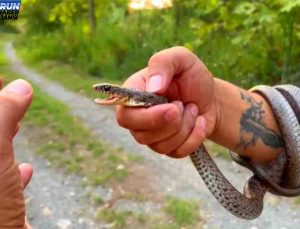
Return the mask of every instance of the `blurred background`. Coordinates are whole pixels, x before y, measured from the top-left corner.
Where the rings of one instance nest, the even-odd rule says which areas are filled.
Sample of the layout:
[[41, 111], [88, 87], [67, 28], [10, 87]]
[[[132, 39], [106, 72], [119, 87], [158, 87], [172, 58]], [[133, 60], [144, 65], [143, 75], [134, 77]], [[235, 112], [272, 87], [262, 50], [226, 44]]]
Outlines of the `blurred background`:
[[[265, 210], [260, 218], [251, 222], [236, 219], [219, 206], [203, 184], [188, 159], [174, 160], [155, 154], [141, 146], [137, 145], [127, 132], [118, 127], [114, 119], [113, 109], [96, 106], [92, 100], [97, 96], [90, 87], [95, 83], [108, 82], [120, 84], [130, 75], [146, 66], [150, 56], [161, 50], [174, 46], [184, 46], [201, 58], [215, 76], [246, 88], [259, 84], [293, 83], [300, 86], [300, 0], [229, 1], [221, 0], [87, 0], [22, 0], [19, 19], [14, 21], [0, 20], [0, 74], [6, 83], [18, 78], [24, 78], [31, 82], [35, 90], [34, 102], [26, 116], [15, 144], [19, 161], [30, 161], [35, 167], [35, 177], [26, 192], [27, 213], [29, 221], [36, 228], [145, 228], [162, 229], [187, 228], [295, 228], [299, 225], [300, 213], [298, 198], [288, 199], [269, 195], [266, 199]], [[222, 170], [241, 190], [249, 174], [233, 163], [225, 149], [208, 141], [208, 147]]]
[[[109, 79], [123, 79], [137, 70], [143, 68], [152, 54], [162, 49], [177, 45], [185, 46], [197, 54], [208, 66], [215, 75], [243, 86], [249, 86], [260, 83], [271, 83], [299, 81], [300, 68], [299, 63], [299, 2], [290, 0], [262, 1], [248, 1], [192, 0], [186, 1], [172, 0], [113, 0], [91, 0], [87, 1], [73, 0], [22, 0], [22, 9], [18, 23], [18, 30], [22, 32], [22, 38], [19, 45], [23, 48], [31, 51], [28, 58], [35, 60], [50, 59], [73, 64], [92, 75]], [[1, 21], [6, 24], [6, 30], [17, 23]]]

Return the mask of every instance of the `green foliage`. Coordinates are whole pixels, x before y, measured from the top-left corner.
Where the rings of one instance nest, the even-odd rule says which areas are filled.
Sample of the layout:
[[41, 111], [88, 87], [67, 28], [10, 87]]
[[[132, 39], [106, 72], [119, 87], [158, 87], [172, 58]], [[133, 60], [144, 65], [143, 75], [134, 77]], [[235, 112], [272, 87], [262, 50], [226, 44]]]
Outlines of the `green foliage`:
[[[22, 127], [34, 151], [38, 153], [49, 160], [53, 166], [63, 168], [66, 172], [78, 174], [87, 178], [87, 183], [93, 185], [104, 184], [109, 181], [120, 182], [130, 174], [127, 169], [130, 165], [129, 157], [125, 152], [103, 143], [89, 132], [82, 124], [79, 120], [71, 115], [69, 109], [66, 105], [52, 97], [46, 95], [37, 87], [33, 84], [34, 90], [34, 98], [30, 108], [25, 117], [22, 123]], [[23, 76], [17, 75], [9, 70], [8, 61], [3, 52], [4, 42], [0, 39], [0, 72], [4, 75], [4, 84]], [[117, 168], [120, 164], [124, 165], [123, 169]]]
[[26, 18], [26, 27], [28, 34], [32, 35], [38, 33], [48, 34], [55, 30], [61, 26], [59, 23], [52, 22], [49, 18], [51, 11], [55, 5], [60, 3], [60, 0], [24, 0], [26, 1], [22, 1], [22, 5], [24, 5], [24, 11], [22, 11], [22, 17]]
[[16, 27], [15, 27], [13, 23], [9, 23], [9, 22], [4, 20], [0, 20], [0, 33], [18, 33], [18, 31]]
[[254, 84], [263, 83], [273, 84], [283, 82], [300, 81], [300, 65], [298, 61], [300, 53], [299, 39], [300, 15], [300, 0], [225, 1], [219, 0], [210, 0], [202, 1], [196, 0], [184, 1], [174, 0], [171, 8], [160, 10], [148, 10], [136, 11], [128, 10], [128, 1], [124, 0], [111, 1], [107, 0], [95, 0], [96, 29], [92, 31], [89, 22], [89, 6], [87, 1], [54, 0], [46, 0], [47, 8], [44, 1], [38, 0], [28, 0], [25, 2], [26, 34], [19, 43], [21, 47], [30, 52], [31, 57], [35, 62], [44, 59], [51, 59], [74, 64], [88, 73], [108, 79], [122, 79], [147, 65], [147, 61], [152, 54], [162, 49], [177, 45], [182, 45], [190, 49], [201, 57], [215, 75], [243, 86], [250, 86]]
[[[3, 52], [1, 53], [0, 54], [0, 67], [2, 67], [6, 65], [7, 65], [8, 61], [5, 56]], [[4, 48], [4, 43], [0, 42], [0, 50], [3, 50]]]
[[[205, 44], [205, 49], [203, 57], [207, 62], [210, 68], [219, 75], [225, 75], [227, 79], [243, 85], [247, 85], [255, 83], [277, 83], [281, 80], [288, 81], [292, 81], [286, 76], [290, 75], [290, 71], [283, 72], [288, 68], [290, 70], [291, 66], [295, 66], [297, 59], [296, 55], [292, 58], [291, 53], [284, 55], [291, 49], [290, 45], [292, 41], [300, 43], [293, 30], [287, 37], [285, 30], [286, 23], [299, 23], [299, 18], [295, 17], [288, 21], [288, 19], [295, 11], [300, 11], [294, 7], [294, 12], [291, 8], [289, 12], [284, 11], [286, 4], [293, 1], [257, 1], [253, 2], [245, 1], [229, 1], [231, 2], [216, 1], [220, 3], [213, 5], [207, 10], [206, 16], [198, 20], [194, 19], [193, 23], [194, 28], [199, 25], [198, 33], [201, 40], [201, 45]], [[192, 43], [193, 48], [197, 49], [199, 41]], [[293, 44], [293, 50], [299, 53], [299, 48]], [[210, 57], [205, 55], [213, 53]], [[212, 15], [214, 19], [211, 20]], [[289, 39], [286, 43], [287, 38]]]
[[51, 97], [45, 95], [35, 86], [35, 98], [25, 118], [25, 124], [31, 131], [32, 136], [28, 135], [29, 139], [36, 137], [35, 133], [39, 133], [39, 144], [36, 146], [39, 153], [50, 160], [54, 166], [64, 167], [67, 172], [77, 173], [86, 176], [89, 183], [94, 185], [103, 184], [110, 180], [120, 181], [129, 175], [126, 169], [120, 170], [116, 169], [119, 164], [126, 164], [127, 156], [120, 156], [120, 152], [108, 145], [105, 145], [90, 134], [82, 125], [80, 121], [70, 115], [68, 109], [65, 105]]

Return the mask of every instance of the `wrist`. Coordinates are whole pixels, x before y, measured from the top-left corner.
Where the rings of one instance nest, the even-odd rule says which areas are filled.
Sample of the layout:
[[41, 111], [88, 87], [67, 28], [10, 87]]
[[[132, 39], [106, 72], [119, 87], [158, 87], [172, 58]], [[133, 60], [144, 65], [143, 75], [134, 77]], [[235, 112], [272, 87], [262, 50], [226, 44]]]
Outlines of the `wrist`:
[[217, 130], [219, 125], [220, 115], [220, 111], [219, 100], [217, 99], [215, 94], [216, 88], [215, 81], [212, 90], [215, 93], [212, 93], [213, 95], [209, 104], [207, 104], [205, 111], [200, 113], [202, 117], [203, 116], [204, 117], [206, 125], [205, 126], [205, 138], [211, 138], [211, 136], [213, 136]]
[[209, 136], [210, 139], [217, 143], [226, 147], [243, 156], [249, 157], [253, 162], [266, 162], [275, 158], [283, 149], [276, 147], [272, 144], [266, 144], [268, 138], [281, 135], [279, 129], [271, 108], [267, 101], [259, 94], [243, 90], [230, 83], [219, 79], [215, 79], [215, 98], [216, 120], [213, 130]]
[[222, 80], [215, 78], [214, 79], [214, 95], [212, 108], [212, 112], [213, 114], [209, 116], [212, 117], [213, 117], [213, 121], [211, 123], [210, 127], [207, 131], [207, 138], [211, 139], [211, 140], [215, 139], [218, 135], [218, 131], [219, 132], [222, 119], [222, 106], [224, 106], [223, 100], [224, 92], [223, 86], [224, 88], [223, 82]]

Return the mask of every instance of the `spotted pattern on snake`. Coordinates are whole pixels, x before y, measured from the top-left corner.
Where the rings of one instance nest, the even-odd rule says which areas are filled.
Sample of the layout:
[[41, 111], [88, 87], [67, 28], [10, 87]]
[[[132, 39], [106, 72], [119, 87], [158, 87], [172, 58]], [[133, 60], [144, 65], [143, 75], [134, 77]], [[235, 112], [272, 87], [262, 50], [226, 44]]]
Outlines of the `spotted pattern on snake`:
[[[263, 199], [266, 192], [271, 190], [273, 193], [277, 193], [270, 184], [261, 179], [264, 175], [271, 179], [271, 183], [277, 184], [282, 181], [283, 171], [285, 170], [286, 162], [286, 158], [284, 154], [268, 166], [258, 167], [260, 177], [259, 175], [255, 175], [250, 178], [245, 185], [243, 194], [240, 193], [224, 176], [208, 153], [204, 145], [202, 143], [196, 151], [190, 154], [190, 158], [202, 179], [210, 191], [224, 208], [236, 216], [244, 219], [251, 220], [257, 218], [261, 213], [263, 209]], [[134, 106], [147, 107], [155, 105], [167, 103], [169, 101], [165, 98], [148, 92], [141, 92], [135, 89], [124, 88], [117, 85], [106, 84], [97, 84], [93, 86], [96, 91], [108, 95], [109, 97], [105, 99], [95, 99], [95, 102], [101, 105], [115, 105]], [[295, 175], [294, 171], [290, 171], [293, 177], [291, 184], [293, 186], [299, 182], [299, 175]], [[246, 162], [240, 163], [249, 168], [254, 167]], [[295, 154], [288, 154], [287, 157], [295, 158]], [[284, 105], [280, 104], [282, 111], [286, 112]], [[289, 111], [287, 115], [289, 119], [293, 115], [289, 115]], [[297, 158], [300, 158], [300, 154], [296, 154]], [[296, 166], [296, 171], [299, 167], [300, 163]], [[294, 144], [300, 144], [300, 141]], [[238, 162], [238, 156], [235, 158]], [[283, 122], [285, 120], [278, 119]]]

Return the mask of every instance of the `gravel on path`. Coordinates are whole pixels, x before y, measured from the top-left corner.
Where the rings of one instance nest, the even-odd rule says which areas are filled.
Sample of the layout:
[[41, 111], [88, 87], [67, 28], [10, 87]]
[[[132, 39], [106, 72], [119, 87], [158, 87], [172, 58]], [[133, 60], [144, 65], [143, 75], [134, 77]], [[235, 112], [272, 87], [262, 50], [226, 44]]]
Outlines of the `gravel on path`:
[[[97, 223], [97, 225], [94, 223], [92, 210], [84, 200], [85, 195], [89, 190], [81, 185], [82, 181], [82, 178], [72, 175], [66, 175], [61, 171], [51, 168], [51, 163], [35, 154], [30, 147], [30, 144], [24, 133], [20, 130], [14, 142], [14, 147], [16, 154], [17, 161], [30, 163], [34, 169], [34, 175], [30, 183], [25, 192], [25, 200], [27, 207], [27, 218], [33, 228], [46, 229], [61, 229], [76, 228], [80, 229], [91, 228], [105, 228], [106, 224]], [[109, 190], [102, 190], [102, 195], [109, 195]]]
[[[199, 200], [201, 207], [201, 214], [205, 221], [204, 228], [254, 229], [267, 228], [282, 229], [299, 228], [300, 208], [292, 205], [290, 199], [275, 197], [271, 195], [267, 195], [265, 199], [265, 208], [260, 218], [252, 221], [247, 221], [239, 219], [231, 215], [219, 205], [207, 189], [191, 163], [188, 159], [175, 160], [154, 153], [145, 147], [137, 144], [126, 130], [120, 128], [116, 123], [113, 110], [109, 108], [97, 106], [92, 100], [76, 93], [69, 91], [57, 83], [48, 80], [39, 74], [23, 65], [17, 58], [13, 48], [12, 43], [6, 43], [5, 52], [10, 61], [12, 70], [19, 73], [38, 86], [45, 93], [67, 104], [70, 108], [72, 114], [81, 119], [86, 126], [100, 138], [113, 145], [124, 148], [128, 152], [143, 156], [145, 160], [142, 165], [150, 171], [152, 175], [149, 185], [159, 194], [166, 196], [174, 196], [182, 198]], [[221, 170], [234, 185], [241, 190], [247, 178], [252, 174], [232, 162], [216, 159], [216, 161]], [[38, 190], [39, 185], [42, 189], [51, 190], [47, 185], [46, 177], [39, 179], [37, 178], [36, 182], [30, 186], [30, 190], [34, 189]], [[61, 214], [61, 218], [64, 218], [64, 214], [69, 214], [69, 208], [58, 210], [63, 206], [58, 206], [58, 208], [52, 207], [52, 211]], [[41, 165], [36, 173], [51, 173], [51, 170], [43, 171], [46, 167]], [[60, 194], [69, 196], [73, 191], [69, 190]], [[68, 213], [62, 213], [65, 209]], [[35, 158], [31, 160], [41, 160]], [[52, 198], [56, 198], [55, 194]], [[66, 186], [70, 185], [71, 181]]]

